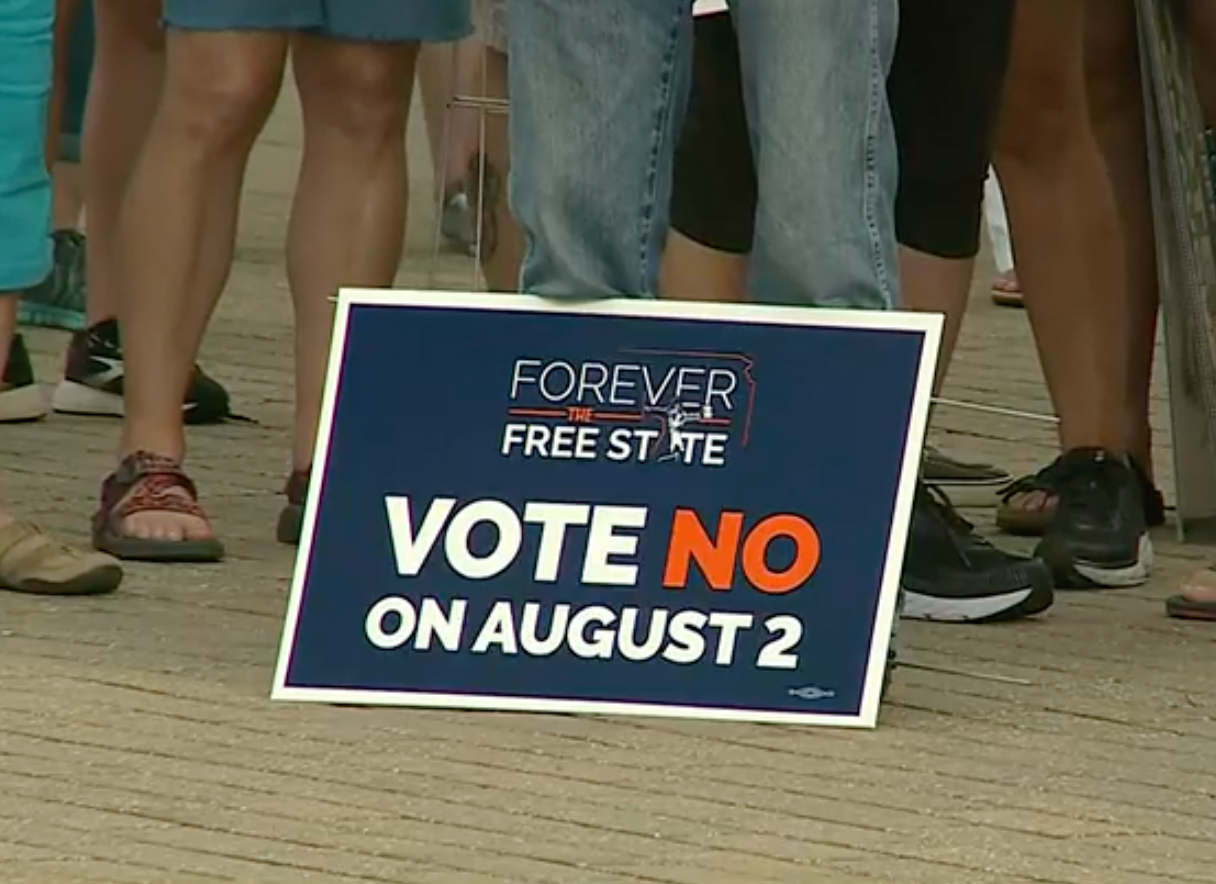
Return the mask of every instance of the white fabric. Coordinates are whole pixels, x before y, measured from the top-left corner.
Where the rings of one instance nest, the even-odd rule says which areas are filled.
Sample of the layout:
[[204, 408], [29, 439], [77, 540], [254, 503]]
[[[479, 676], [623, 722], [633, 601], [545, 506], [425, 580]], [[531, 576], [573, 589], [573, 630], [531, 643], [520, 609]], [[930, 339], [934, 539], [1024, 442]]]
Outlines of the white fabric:
[[998, 272], [1005, 273], [1015, 268], [1012, 250], [1012, 244], [1001, 187], [994, 171], [990, 169], [985, 188], [985, 211], [988, 229]]
[[726, 0], [696, 0], [693, 9], [693, 15], [698, 16], [719, 13], [727, 11], [727, 4]]

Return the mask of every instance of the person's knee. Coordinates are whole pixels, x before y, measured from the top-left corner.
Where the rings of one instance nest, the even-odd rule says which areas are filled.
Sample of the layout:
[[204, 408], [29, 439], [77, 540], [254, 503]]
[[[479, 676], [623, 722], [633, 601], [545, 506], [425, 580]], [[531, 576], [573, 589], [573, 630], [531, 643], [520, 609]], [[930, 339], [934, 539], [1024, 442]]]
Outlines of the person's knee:
[[263, 63], [243, 63], [241, 58], [217, 59], [217, 63], [199, 68], [184, 60], [178, 60], [182, 67], [175, 72], [174, 58], [170, 57], [170, 71], [160, 113], [164, 123], [202, 150], [223, 151], [240, 145], [252, 143], [276, 99], [281, 81], [282, 67]]
[[402, 139], [404, 135], [408, 104], [405, 88], [408, 78], [399, 65], [384, 63], [382, 59], [370, 58], [364, 60], [345, 58], [342, 64], [332, 66], [325, 77], [318, 77], [308, 83], [308, 88], [320, 93], [310, 96], [308, 100], [318, 112], [313, 119], [356, 144], [380, 145]]

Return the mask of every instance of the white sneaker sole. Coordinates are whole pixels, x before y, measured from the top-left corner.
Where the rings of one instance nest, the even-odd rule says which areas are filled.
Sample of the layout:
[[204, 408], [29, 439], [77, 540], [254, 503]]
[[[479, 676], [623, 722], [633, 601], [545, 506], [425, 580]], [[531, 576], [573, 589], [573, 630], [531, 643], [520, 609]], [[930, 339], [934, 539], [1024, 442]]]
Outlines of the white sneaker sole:
[[1140, 539], [1137, 562], [1133, 565], [1116, 568], [1109, 568], [1082, 562], [1073, 562], [1073, 569], [1084, 578], [1099, 586], [1111, 588], [1124, 588], [1138, 586], [1147, 582], [1152, 572], [1154, 561], [1154, 549], [1149, 535], [1145, 534]]
[[124, 417], [124, 397], [101, 391], [81, 383], [64, 380], [58, 384], [52, 396], [51, 406], [57, 413], [93, 416]]
[[1010, 593], [979, 598], [956, 598], [932, 596], [905, 589], [904, 604], [902, 615], [904, 619], [959, 623], [990, 620], [1012, 611], [1027, 602], [1035, 591], [1032, 587], [1026, 587]]
[[9, 423], [39, 420], [47, 415], [48, 409], [46, 399], [40, 386], [34, 385], [20, 387], [0, 394], [0, 423]]

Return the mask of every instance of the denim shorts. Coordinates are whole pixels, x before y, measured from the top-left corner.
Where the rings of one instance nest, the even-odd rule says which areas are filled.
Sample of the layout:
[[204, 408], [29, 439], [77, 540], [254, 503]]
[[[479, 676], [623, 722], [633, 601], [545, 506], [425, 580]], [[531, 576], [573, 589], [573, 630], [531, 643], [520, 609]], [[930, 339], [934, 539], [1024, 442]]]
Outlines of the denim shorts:
[[470, 0], [164, 0], [164, 20], [169, 27], [185, 30], [220, 31], [269, 30], [314, 32], [339, 39], [376, 42], [440, 42], [460, 39], [471, 33]]

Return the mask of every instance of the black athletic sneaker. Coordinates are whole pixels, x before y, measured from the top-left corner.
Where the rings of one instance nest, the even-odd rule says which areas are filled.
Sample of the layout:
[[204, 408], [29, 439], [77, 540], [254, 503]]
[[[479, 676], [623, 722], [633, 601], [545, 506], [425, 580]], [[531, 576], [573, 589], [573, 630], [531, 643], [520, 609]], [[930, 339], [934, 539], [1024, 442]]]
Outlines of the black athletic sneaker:
[[[52, 398], [52, 407], [57, 412], [80, 415], [121, 417], [124, 413], [123, 387], [124, 371], [122, 346], [117, 321], [109, 319], [74, 334], [67, 353], [64, 379], [57, 387]], [[196, 366], [183, 406], [184, 419], [187, 424], [207, 424], [220, 422], [231, 417], [228, 392]]]
[[920, 484], [914, 505], [902, 578], [905, 596], [902, 616], [909, 619], [977, 623], [1019, 619], [1041, 613], [1052, 605], [1054, 597], [1051, 572], [1043, 562], [999, 550], [975, 533], [972, 525], [959, 515], [945, 495], [931, 486]]
[[1050, 565], [1058, 585], [1070, 588], [1114, 588], [1140, 585], [1147, 581], [1152, 568], [1153, 550], [1146, 521], [1142, 483], [1126, 458], [1101, 449], [1083, 448], [1067, 452], [1060, 460], [1056, 482], [1059, 495], [1056, 512], [1036, 552]]
[[14, 334], [11, 341], [7, 360], [0, 383], [0, 424], [38, 420], [47, 414], [47, 405], [41, 389], [36, 381], [29, 356], [23, 338], [20, 334]]

